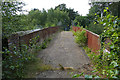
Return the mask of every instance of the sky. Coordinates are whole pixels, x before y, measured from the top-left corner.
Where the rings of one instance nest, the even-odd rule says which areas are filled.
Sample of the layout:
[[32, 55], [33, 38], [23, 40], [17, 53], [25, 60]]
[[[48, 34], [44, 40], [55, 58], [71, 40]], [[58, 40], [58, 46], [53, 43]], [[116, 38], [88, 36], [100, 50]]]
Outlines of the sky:
[[66, 4], [67, 9], [68, 8], [71, 8], [75, 10], [76, 12], [77, 10], [79, 14], [84, 16], [89, 13], [90, 5], [88, 4], [88, 0], [21, 0], [27, 5], [22, 8], [25, 10], [30, 11], [32, 9], [36, 8], [40, 10], [42, 10], [44, 8], [46, 10], [50, 9], [51, 8], [55, 8], [55, 6], [58, 6], [60, 4], [64, 4], [62, 3]]

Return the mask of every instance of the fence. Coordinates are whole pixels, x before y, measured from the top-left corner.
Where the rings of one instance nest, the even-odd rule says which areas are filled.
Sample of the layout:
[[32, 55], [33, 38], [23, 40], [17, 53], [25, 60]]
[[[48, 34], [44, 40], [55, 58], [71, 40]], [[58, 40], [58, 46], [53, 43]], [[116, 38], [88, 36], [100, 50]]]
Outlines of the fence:
[[[100, 43], [100, 39], [99, 35], [96, 34], [92, 32], [85, 29], [86, 30], [87, 42], [88, 48], [91, 48], [93, 52], [94, 51], [95, 53], [95, 51], [100, 50], [101, 46]], [[72, 28], [75, 32], [79, 30], [80, 28], [81, 27], [77, 27], [73, 26]]]
[[40, 30], [31, 31], [21, 32], [14, 34], [12, 34], [8, 40], [8, 45], [10, 50], [11, 47], [10, 47], [13, 43], [16, 47], [20, 47], [21, 44], [25, 44], [29, 45], [30, 43], [30, 41], [31, 39], [37, 37], [35, 36], [39, 36], [39, 38], [37, 42], [43, 42], [43, 40], [44, 40], [48, 37], [55, 33], [59, 30], [59, 29], [58, 25], [57, 27], [51, 27]]

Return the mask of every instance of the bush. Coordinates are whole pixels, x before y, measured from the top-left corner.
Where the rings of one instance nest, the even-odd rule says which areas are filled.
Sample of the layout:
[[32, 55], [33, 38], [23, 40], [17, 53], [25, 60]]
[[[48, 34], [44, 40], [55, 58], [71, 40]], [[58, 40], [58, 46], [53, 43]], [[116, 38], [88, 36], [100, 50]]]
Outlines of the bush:
[[34, 56], [34, 55], [28, 52], [28, 46], [25, 45], [24, 47], [27, 47], [23, 49], [25, 50], [22, 49], [21, 51], [16, 48], [14, 45], [13, 49], [14, 47], [14, 51], [9, 51], [11, 50], [5, 49], [5, 52], [4, 50], [3, 54], [4, 60], [3, 58], [2, 63], [3, 69], [2, 76], [3, 80], [5, 78], [20, 78], [24, 76], [24, 67], [25, 63], [26, 63], [32, 60]]
[[85, 35], [86, 31], [83, 30], [79, 31], [78, 31], [73, 34], [77, 37], [75, 37], [75, 42], [79, 44], [80, 46], [84, 46], [85, 45], [87, 41], [87, 37]]
[[16, 47], [14, 44], [11, 46], [12, 50], [6, 49], [4, 49], [6, 50], [2, 52], [2, 58], [3, 56], [2, 63], [2, 70], [3, 68], [2, 76], [3, 80], [5, 78], [23, 78], [25, 74], [25, 68], [24, 68], [26, 64], [27, 63], [28, 63], [35, 60], [35, 58], [36, 54], [34, 53], [36, 50], [36, 48], [40, 48], [41, 47], [36, 45], [36, 44], [39, 37], [38, 35], [37, 37], [36, 37], [32, 39], [31, 38], [30, 45], [31, 46], [29, 46], [25, 44], [21, 44], [21, 47]]
[[103, 26], [99, 24], [94, 24], [93, 22], [90, 24], [89, 25], [87, 28], [89, 30], [99, 35], [100, 34], [103, 32], [104, 28]]
[[[100, 35], [101, 43], [101, 47], [100, 51], [99, 49], [100, 53], [101, 54], [97, 55], [94, 53], [90, 54], [92, 53], [88, 53], [88, 55], [93, 63], [95, 67], [95, 70], [101, 74], [103, 76], [100, 78], [112, 78], [119, 79], [120, 77], [120, 47], [119, 43], [120, 45], [120, 40], [119, 36], [120, 32], [120, 19], [116, 16], [111, 15], [108, 11], [108, 10], [107, 6], [105, 10], [104, 8], [104, 12], [105, 16], [102, 17], [104, 18], [99, 17], [99, 15], [97, 15], [95, 16], [99, 18], [97, 18], [97, 23], [98, 23], [104, 26], [104, 32]], [[105, 51], [106, 47], [104, 46], [108, 45], [110, 50], [109, 52]], [[106, 38], [110, 38], [108, 39], [112, 41], [108, 43], [105, 42]], [[82, 75], [77, 74], [77, 78], [78, 77]]]

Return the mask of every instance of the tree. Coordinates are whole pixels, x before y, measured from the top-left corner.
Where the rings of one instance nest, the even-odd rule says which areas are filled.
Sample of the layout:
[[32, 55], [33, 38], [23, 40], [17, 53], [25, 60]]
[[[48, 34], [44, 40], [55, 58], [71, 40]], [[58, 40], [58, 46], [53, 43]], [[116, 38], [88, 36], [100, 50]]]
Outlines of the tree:
[[69, 21], [65, 21], [69, 24], [67, 25], [68, 27], [69, 28], [72, 22], [78, 14], [78, 12], [76, 11], [73, 10], [75, 9], [67, 8], [66, 9], [66, 4], [61, 4], [57, 6], [56, 5], [55, 9], [59, 9], [60, 11], [67, 12], [69, 17]]
[[85, 26], [88, 26], [89, 22], [88, 18], [86, 17], [88, 16], [84, 16], [80, 15], [76, 17], [74, 21], [75, 26], [76, 25], [83, 26], [85, 29]]
[[47, 19], [47, 13], [45, 9], [43, 8], [40, 20], [41, 20], [41, 26], [45, 27], [45, 26]]
[[120, 9], [119, 11], [120, 7], [120, 1], [118, 2], [112, 2], [109, 6], [109, 10], [111, 11], [112, 15], [120, 17]]
[[56, 5], [55, 10], [58, 9], [62, 11], [66, 11], [67, 10], [66, 5], [67, 4], [61, 4], [57, 6]]
[[59, 22], [63, 23], [60, 25], [67, 25], [69, 23], [66, 21], [69, 21], [69, 17], [67, 12], [62, 11], [58, 9], [56, 9], [50, 8], [52, 9], [48, 10], [47, 18], [47, 22], [46, 26], [51, 26], [49, 25], [57, 26]]
[[18, 12], [22, 11], [22, 7], [24, 6], [24, 3], [15, 1], [13, 2], [3, 2], [1, 3], [2, 11], [2, 33], [3, 31], [2, 35], [4, 39], [5, 38], [9, 37], [12, 33], [13, 32], [14, 32], [18, 31], [19, 27], [16, 22], [18, 18], [16, 17], [17, 13]]

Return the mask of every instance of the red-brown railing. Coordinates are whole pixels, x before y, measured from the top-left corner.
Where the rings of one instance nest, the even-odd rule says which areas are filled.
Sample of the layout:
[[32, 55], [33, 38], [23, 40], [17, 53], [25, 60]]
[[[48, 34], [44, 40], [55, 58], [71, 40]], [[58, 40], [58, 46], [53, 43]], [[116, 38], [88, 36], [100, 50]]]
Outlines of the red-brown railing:
[[[25, 34], [21, 35], [17, 33], [12, 35], [11, 36], [8, 40], [9, 49], [12, 43], [13, 44], [17, 47], [20, 47], [21, 44], [25, 44], [29, 45], [30, 43], [30, 39], [35, 38], [37, 36], [39, 36], [39, 38], [37, 42], [43, 42], [43, 40], [44, 40], [51, 35], [55, 33], [59, 30], [59, 29], [58, 25], [57, 27], [51, 27], [43, 29], [30, 32], [31, 33], [26, 32]], [[27, 33], [27, 34], [26, 35], [26, 33]]]
[[[99, 35], [96, 34], [92, 32], [85, 29], [83, 30], [86, 30], [87, 42], [88, 48], [93, 49], [91, 50], [95, 52], [99, 50], [100, 50], [101, 45], [100, 44], [100, 39]], [[81, 27], [77, 27], [73, 26], [72, 28], [75, 32], [79, 30], [80, 28]]]

